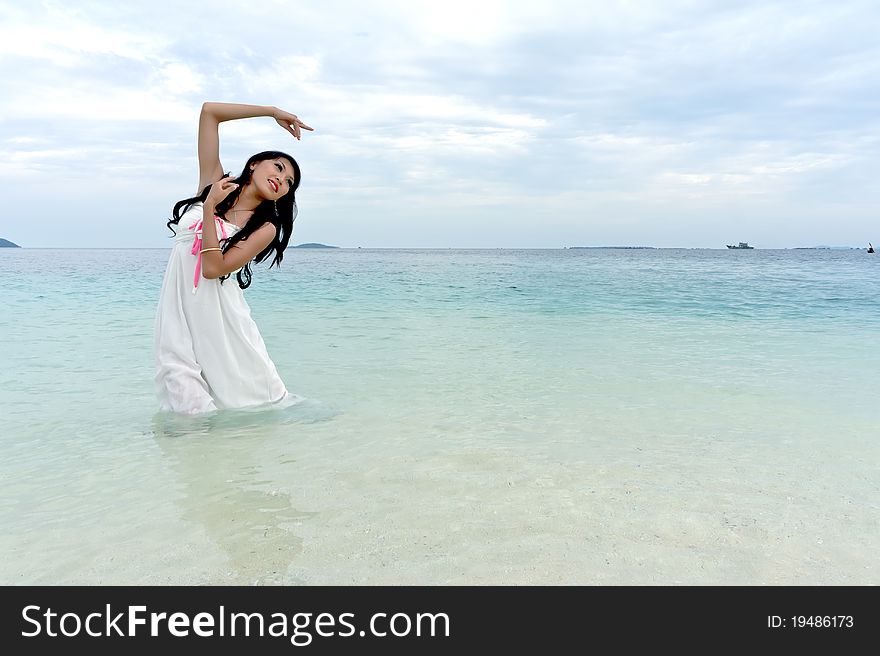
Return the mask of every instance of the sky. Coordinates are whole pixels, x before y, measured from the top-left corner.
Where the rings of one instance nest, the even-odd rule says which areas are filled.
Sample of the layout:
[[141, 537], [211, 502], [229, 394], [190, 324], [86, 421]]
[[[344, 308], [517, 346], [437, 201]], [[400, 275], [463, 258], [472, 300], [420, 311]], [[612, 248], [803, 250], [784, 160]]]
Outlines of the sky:
[[293, 113], [316, 129], [297, 141], [268, 117], [221, 124], [221, 159], [225, 169], [239, 172], [248, 156], [265, 149], [281, 149], [295, 156], [303, 172], [292, 244], [311, 242], [363, 248], [548, 248], [623, 245], [717, 249], [744, 240], [759, 248], [880, 245], [880, 6], [875, 1], [549, 0], [530, 2], [484, 0], [267, 2], [29, 2], [0, 0], [0, 170], [5, 180], [0, 236], [27, 247], [170, 248], [166, 222], [175, 201], [193, 195], [198, 182], [197, 119], [203, 101], [273, 105]]

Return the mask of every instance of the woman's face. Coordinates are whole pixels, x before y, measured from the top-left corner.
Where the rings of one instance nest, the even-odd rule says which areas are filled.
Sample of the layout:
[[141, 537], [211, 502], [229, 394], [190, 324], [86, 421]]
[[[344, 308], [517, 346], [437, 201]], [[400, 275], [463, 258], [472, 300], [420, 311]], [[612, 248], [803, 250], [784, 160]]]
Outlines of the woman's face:
[[289, 161], [283, 158], [260, 161], [252, 168], [251, 182], [255, 187], [257, 194], [267, 200], [276, 201], [285, 195], [293, 188], [294, 180], [294, 171]]

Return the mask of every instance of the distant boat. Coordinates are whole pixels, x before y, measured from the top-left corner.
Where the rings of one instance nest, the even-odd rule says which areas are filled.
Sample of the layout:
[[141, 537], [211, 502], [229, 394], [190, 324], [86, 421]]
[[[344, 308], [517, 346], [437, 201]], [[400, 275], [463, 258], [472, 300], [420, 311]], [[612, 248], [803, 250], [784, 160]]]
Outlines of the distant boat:
[[871, 243], [869, 241], [869, 246], [867, 250], [867, 253], [871, 253], [871, 254], [875, 253], [875, 251]]
[[754, 247], [749, 245], [747, 242], [740, 242], [738, 243], [740, 244], [736, 245], [727, 244], [727, 248], [730, 249], [754, 249]]

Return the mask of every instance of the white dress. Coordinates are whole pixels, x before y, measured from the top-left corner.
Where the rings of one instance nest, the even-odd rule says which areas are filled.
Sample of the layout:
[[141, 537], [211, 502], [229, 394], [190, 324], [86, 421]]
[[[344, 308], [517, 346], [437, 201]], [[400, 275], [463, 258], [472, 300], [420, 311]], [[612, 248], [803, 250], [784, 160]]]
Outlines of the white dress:
[[[163, 281], [155, 323], [156, 388], [160, 406], [163, 410], [189, 414], [202, 413], [220, 409], [252, 407], [298, 398], [288, 393], [270, 357], [234, 274], [224, 281], [203, 278], [197, 268], [200, 264], [202, 205], [198, 203], [181, 217]], [[231, 238], [240, 228], [215, 216], [218, 238]]]

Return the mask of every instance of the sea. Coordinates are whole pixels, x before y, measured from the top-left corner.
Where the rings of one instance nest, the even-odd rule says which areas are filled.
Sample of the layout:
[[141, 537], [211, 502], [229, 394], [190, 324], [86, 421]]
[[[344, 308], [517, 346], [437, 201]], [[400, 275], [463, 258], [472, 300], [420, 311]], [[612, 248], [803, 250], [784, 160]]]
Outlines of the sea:
[[270, 354], [289, 390], [304, 399], [294, 406], [181, 417], [159, 412], [154, 391], [153, 324], [168, 249], [0, 249], [0, 441], [2, 468], [0, 584], [19, 585], [877, 585], [880, 581], [880, 258], [863, 250], [565, 249], [289, 249], [280, 268], [254, 267], [254, 283], [245, 293]]

